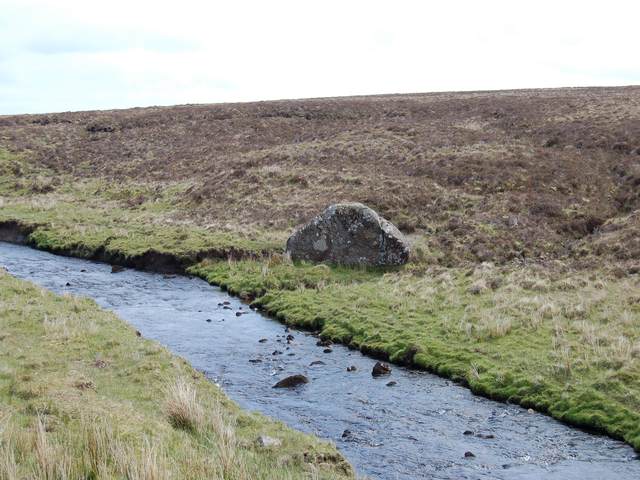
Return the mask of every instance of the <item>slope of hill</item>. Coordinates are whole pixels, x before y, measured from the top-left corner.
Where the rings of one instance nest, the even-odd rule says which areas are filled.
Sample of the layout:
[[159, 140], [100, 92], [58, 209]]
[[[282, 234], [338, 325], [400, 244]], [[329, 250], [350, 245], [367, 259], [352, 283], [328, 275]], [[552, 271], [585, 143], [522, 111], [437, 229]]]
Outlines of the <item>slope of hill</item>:
[[[558, 258], [577, 245], [589, 251], [590, 242], [580, 242], [609, 220], [629, 213], [640, 206], [637, 190], [640, 137], [640, 87], [630, 87], [406, 95], [136, 109], [115, 111], [0, 117], [0, 137], [4, 146], [13, 152], [26, 153], [29, 163], [75, 180], [99, 179], [108, 186], [137, 182], [154, 188], [128, 200], [134, 203], [154, 202], [160, 191], [173, 186], [180, 218], [220, 230], [285, 232], [330, 203], [341, 200], [360, 201], [376, 209], [409, 233], [417, 232], [430, 255], [445, 265], [487, 260], [503, 262], [518, 258]], [[618, 252], [603, 246], [596, 250], [601, 254]]]

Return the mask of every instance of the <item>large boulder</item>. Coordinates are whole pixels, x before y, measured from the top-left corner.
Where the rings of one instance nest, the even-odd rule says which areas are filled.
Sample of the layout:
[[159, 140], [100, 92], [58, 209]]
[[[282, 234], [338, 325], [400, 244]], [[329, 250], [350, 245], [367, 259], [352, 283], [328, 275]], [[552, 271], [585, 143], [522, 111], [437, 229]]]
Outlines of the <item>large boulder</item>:
[[359, 203], [333, 204], [305, 225], [297, 229], [287, 241], [286, 249], [293, 260], [303, 260], [315, 262], [325, 262], [344, 265], [361, 265], [376, 266], [401, 265], [408, 261], [410, 249], [407, 241], [401, 232], [392, 224], [380, 216], [373, 210]]

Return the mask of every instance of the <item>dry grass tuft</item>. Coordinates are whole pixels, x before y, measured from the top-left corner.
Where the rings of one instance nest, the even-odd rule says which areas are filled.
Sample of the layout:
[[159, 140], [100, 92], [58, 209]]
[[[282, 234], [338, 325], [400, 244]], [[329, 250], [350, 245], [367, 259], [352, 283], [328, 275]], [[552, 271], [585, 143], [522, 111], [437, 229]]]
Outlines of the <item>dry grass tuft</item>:
[[139, 456], [130, 455], [128, 464], [126, 470], [127, 480], [167, 480], [171, 478], [170, 471], [167, 465], [167, 461], [164, 455], [160, 453], [157, 445], [151, 445], [147, 438]]
[[35, 473], [38, 479], [45, 480], [66, 480], [71, 478], [71, 466], [72, 462], [67, 449], [61, 448], [51, 443], [48, 437], [45, 425], [45, 420], [43, 416], [38, 415], [35, 426], [35, 455], [37, 463], [35, 469]]
[[83, 460], [89, 471], [94, 472], [100, 476], [105, 474], [108, 470], [108, 459], [113, 456], [113, 452], [118, 450], [116, 441], [111, 426], [107, 423], [94, 418], [87, 418], [82, 421], [84, 429], [83, 434], [84, 452], [84, 456]]
[[194, 386], [189, 383], [182, 378], [180, 378], [172, 384], [167, 389], [165, 404], [165, 411], [171, 425], [175, 428], [196, 432], [202, 429], [204, 420], [204, 416], [203, 409], [197, 398], [197, 392]]
[[235, 478], [247, 478], [247, 469], [242, 460], [238, 454], [238, 444], [234, 427], [225, 417], [222, 410], [219, 405], [214, 405], [209, 412], [210, 417], [209, 422], [209, 426], [213, 435], [213, 443], [217, 446], [220, 463], [225, 476], [237, 475]]
[[14, 439], [12, 434], [9, 430], [8, 415], [5, 417], [0, 417], [0, 480], [19, 480], [18, 466], [16, 461]]

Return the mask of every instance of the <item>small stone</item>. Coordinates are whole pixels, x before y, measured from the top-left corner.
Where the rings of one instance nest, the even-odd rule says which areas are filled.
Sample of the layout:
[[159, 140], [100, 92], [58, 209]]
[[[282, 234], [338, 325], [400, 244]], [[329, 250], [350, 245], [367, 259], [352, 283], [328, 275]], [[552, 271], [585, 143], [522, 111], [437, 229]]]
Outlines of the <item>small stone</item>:
[[232, 310], [232, 308], [230, 306], [226, 305], [225, 306], [224, 304], [223, 309], [228, 310]]
[[396, 386], [397, 384], [397, 382], [395, 381], [391, 381], [386, 384], [387, 388], [388, 387]]
[[391, 373], [391, 367], [386, 363], [380, 362], [376, 362], [372, 370], [372, 376], [376, 377], [378, 376], [387, 375]]
[[65, 285], [66, 287], [70, 287], [71, 285], [71, 283], [67, 282]]
[[278, 355], [280, 355], [284, 352], [277, 350], [275, 350], [272, 354], [273, 356]]
[[290, 334], [288, 336], [287, 334], [286, 340], [289, 342], [294, 340], [294, 336]]
[[261, 435], [257, 440], [257, 444], [261, 447], [267, 448], [272, 447], [276, 447], [281, 446], [282, 442], [280, 439], [275, 438], [264, 435]]
[[312, 362], [311, 361], [310, 366], [321, 365], [325, 365], [325, 362], [318, 360]]
[[464, 457], [467, 458], [474, 458], [475, 456], [476, 455], [469, 451], [467, 451], [464, 453]]
[[478, 434], [476, 435], [478, 438], [485, 439], [493, 439], [496, 437], [492, 434]]
[[268, 339], [266, 338], [261, 338], [259, 341], [259, 343], [264, 343], [268, 341]]
[[222, 304], [225, 305], [230, 305], [230, 302], [228, 301], [223, 301]]
[[316, 342], [316, 346], [324, 347], [328, 347], [332, 345], [332, 342], [329, 340], [319, 340]]
[[107, 362], [101, 359], [97, 359], [94, 363], [94, 366], [97, 368], [106, 368], [108, 364], [107, 363]]
[[536, 412], [532, 409], [530, 408], [526, 411], [530, 414], [532, 414]]
[[344, 438], [350, 437], [352, 434], [351, 430], [345, 429], [342, 434], [341, 437]]
[[331, 353], [332, 351], [332, 349], [330, 348], [325, 348], [323, 351], [323, 353]]
[[296, 374], [285, 378], [277, 382], [272, 388], [292, 388], [302, 384], [305, 384], [309, 382], [308, 378], [305, 376], [300, 374]]
[[81, 269], [80, 271], [81, 273], [85, 273], [88, 271], [85, 269]]
[[469, 436], [467, 435], [473, 435], [474, 433], [474, 432], [470, 430], [466, 430], [463, 433], [463, 435]]
[[357, 370], [357, 367], [353, 365], [348, 367], [347, 368], [347, 372], [353, 372]]
[[141, 337], [142, 335], [140, 331], [136, 330], [136, 333], [135, 331], [136, 336]]
[[260, 359], [250, 359], [249, 362], [252, 363], [262, 363], [262, 360]]
[[206, 321], [207, 322], [209, 323], [213, 321], [209, 318], [207, 318]]
[[243, 312], [237, 311], [239, 312], [235, 312], [235, 316], [238, 317], [240, 317], [241, 316]]

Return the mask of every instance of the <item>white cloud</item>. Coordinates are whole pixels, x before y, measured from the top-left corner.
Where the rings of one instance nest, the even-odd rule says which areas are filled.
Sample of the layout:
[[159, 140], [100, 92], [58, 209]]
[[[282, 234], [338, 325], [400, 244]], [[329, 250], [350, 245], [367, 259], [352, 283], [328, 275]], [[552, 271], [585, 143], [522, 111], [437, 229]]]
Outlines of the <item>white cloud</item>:
[[0, 0], [0, 114], [139, 106], [161, 104], [257, 100], [283, 98], [382, 93], [640, 83], [640, 65], [637, 59], [637, 21], [640, 5], [633, 1], [612, 0], [608, 2], [540, 0], [533, 2], [455, 0], [446, 2], [416, 1], [256, 1], [212, 2], [185, 0], [178, 2], [115, 0], [105, 3], [78, 1]]

